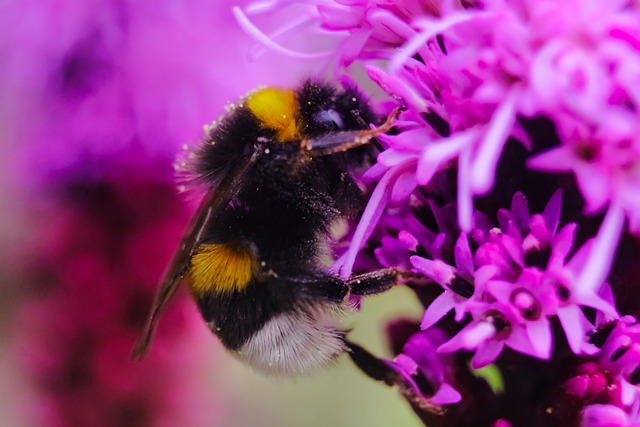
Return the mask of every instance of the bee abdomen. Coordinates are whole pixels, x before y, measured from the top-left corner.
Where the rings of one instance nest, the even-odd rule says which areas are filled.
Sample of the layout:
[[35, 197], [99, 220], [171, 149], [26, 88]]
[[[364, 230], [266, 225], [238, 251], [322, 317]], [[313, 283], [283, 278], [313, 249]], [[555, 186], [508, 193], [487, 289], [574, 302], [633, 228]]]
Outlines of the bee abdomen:
[[322, 305], [278, 314], [265, 323], [262, 328], [255, 332], [235, 353], [237, 357], [254, 368], [266, 373], [289, 376], [310, 373], [331, 363], [335, 358], [346, 350], [345, 340], [345, 332], [338, 327], [336, 318], [340, 311], [339, 305], [323, 304]]
[[254, 252], [246, 242], [228, 242], [224, 243], [200, 244], [192, 258], [191, 265], [187, 276], [189, 288], [194, 296], [200, 297], [206, 294], [228, 294], [246, 289], [255, 274], [257, 267], [257, 258]]

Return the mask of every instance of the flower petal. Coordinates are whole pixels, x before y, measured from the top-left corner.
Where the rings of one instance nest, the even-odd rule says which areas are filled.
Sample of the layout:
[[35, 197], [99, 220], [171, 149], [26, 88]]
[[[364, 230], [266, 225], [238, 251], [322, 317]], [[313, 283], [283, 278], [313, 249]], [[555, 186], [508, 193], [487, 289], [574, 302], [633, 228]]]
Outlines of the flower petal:
[[440, 405], [452, 404], [461, 401], [462, 397], [459, 392], [455, 390], [452, 386], [446, 383], [443, 383], [433, 396], [429, 398], [429, 401], [435, 404]]
[[467, 236], [465, 233], [461, 233], [456, 242], [454, 250], [454, 256], [457, 270], [460, 275], [469, 279], [473, 276], [474, 269], [473, 256], [470, 249]]
[[445, 288], [452, 283], [455, 277], [455, 269], [444, 262], [440, 260], [430, 260], [417, 256], [412, 256], [410, 260], [413, 266], [420, 272], [440, 285]]
[[601, 285], [605, 282], [611, 268], [613, 261], [622, 232], [625, 219], [624, 212], [621, 207], [616, 204], [612, 204], [609, 208], [598, 233], [590, 252], [588, 259], [583, 267], [582, 273], [578, 277], [575, 290], [578, 293], [587, 292], [592, 293], [597, 291]]
[[543, 211], [542, 215], [545, 220], [545, 224], [551, 235], [555, 235], [560, 219], [560, 214], [562, 206], [562, 190], [558, 188], [554, 193], [548, 202]]
[[527, 322], [527, 334], [531, 343], [535, 349], [537, 357], [544, 359], [548, 359], [551, 357], [552, 341], [552, 336], [549, 322], [545, 318], [531, 322]]
[[480, 143], [479, 148], [473, 160], [470, 176], [474, 193], [482, 195], [488, 192], [492, 187], [494, 182], [497, 163], [503, 147], [507, 140], [513, 126], [516, 114], [516, 102], [519, 92], [517, 89], [512, 89], [506, 96], [503, 102], [497, 108], [485, 133], [484, 138]]
[[260, 43], [278, 53], [295, 58], [312, 59], [316, 59], [329, 57], [334, 54], [333, 50], [329, 50], [324, 52], [312, 53], [298, 52], [287, 48], [275, 42], [272, 37], [268, 36], [263, 32], [254, 24], [249, 19], [240, 7], [234, 6], [232, 11], [236, 20], [246, 33]]
[[623, 409], [620, 408], [613, 405], [595, 404], [586, 406], [583, 412], [581, 427], [626, 427], [630, 425], [627, 422], [627, 416]]
[[569, 306], [558, 308], [557, 314], [565, 333], [568, 343], [572, 351], [576, 354], [580, 354], [582, 346], [585, 336], [585, 332], [581, 318], [582, 314], [579, 307], [575, 305], [569, 305]]
[[504, 346], [504, 341], [500, 340], [490, 340], [485, 341], [479, 345], [473, 358], [471, 362], [471, 367], [474, 369], [479, 369], [492, 363], [500, 354]]
[[446, 290], [437, 297], [427, 308], [424, 314], [420, 328], [422, 330], [426, 330], [435, 324], [450, 311], [456, 304], [456, 299], [455, 295], [452, 291]]
[[350, 278], [356, 257], [358, 253], [375, 228], [390, 198], [391, 189], [398, 177], [411, 167], [413, 160], [407, 160], [396, 167], [388, 170], [382, 178], [374, 190], [364, 211], [356, 229], [348, 250], [344, 255], [344, 260], [340, 267], [340, 276], [343, 278]]

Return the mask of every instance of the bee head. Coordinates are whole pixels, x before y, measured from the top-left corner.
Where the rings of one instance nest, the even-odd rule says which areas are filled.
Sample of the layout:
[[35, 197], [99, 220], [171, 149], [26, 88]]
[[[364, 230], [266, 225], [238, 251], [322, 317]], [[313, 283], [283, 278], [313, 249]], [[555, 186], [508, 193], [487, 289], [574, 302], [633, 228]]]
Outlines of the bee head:
[[345, 130], [357, 130], [367, 128], [369, 124], [377, 121], [368, 104], [360, 92], [354, 88], [347, 88], [343, 91], [337, 92], [335, 88], [329, 85], [308, 80], [298, 91], [269, 87], [260, 89], [248, 96], [246, 104], [248, 109], [258, 120], [262, 127], [274, 131], [277, 142], [289, 142], [307, 137], [314, 137], [333, 132]]
[[343, 91], [337, 92], [333, 86], [311, 81], [307, 81], [298, 92], [298, 102], [300, 110], [300, 115], [304, 124], [303, 131], [306, 137], [315, 137], [329, 133], [339, 131], [359, 130], [367, 128], [369, 124], [378, 122], [364, 97], [356, 88], [348, 87]]
[[[259, 154], [255, 161], [256, 172], [268, 177], [272, 173], [298, 173], [308, 165], [313, 156], [331, 154], [351, 149], [355, 140], [370, 141], [371, 135], [357, 134], [353, 131], [369, 130], [369, 125], [378, 121], [362, 95], [357, 89], [348, 87], [338, 92], [332, 85], [308, 80], [298, 90], [265, 87], [248, 94], [240, 104], [231, 109], [213, 125], [207, 128], [207, 134], [203, 141], [187, 159], [179, 171], [184, 170], [182, 181], [188, 185], [193, 182], [216, 188], [224, 177], [232, 175], [237, 165], [247, 164], [254, 155]], [[370, 149], [364, 147], [349, 153], [350, 163], [361, 165], [361, 158], [367, 158]]]

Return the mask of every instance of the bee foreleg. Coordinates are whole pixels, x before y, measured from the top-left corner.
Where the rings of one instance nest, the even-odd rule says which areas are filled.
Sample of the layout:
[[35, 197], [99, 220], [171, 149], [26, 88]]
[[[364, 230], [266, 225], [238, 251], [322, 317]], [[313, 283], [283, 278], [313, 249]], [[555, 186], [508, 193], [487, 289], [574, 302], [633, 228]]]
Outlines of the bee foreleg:
[[367, 128], [362, 130], [354, 131], [344, 131], [334, 132], [311, 139], [304, 139], [301, 144], [304, 149], [310, 154], [316, 156], [328, 155], [349, 150], [369, 143], [373, 139], [391, 130], [394, 121], [401, 111], [400, 108], [395, 108], [383, 124], [376, 128], [371, 129]]

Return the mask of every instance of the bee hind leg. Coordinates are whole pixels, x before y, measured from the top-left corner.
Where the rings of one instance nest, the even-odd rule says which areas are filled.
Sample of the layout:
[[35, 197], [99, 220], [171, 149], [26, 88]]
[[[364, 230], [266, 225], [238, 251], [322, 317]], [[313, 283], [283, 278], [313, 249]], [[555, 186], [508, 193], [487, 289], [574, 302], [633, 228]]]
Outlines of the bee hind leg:
[[394, 268], [387, 268], [362, 274], [355, 275], [348, 279], [343, 280], [335, 276], [324, 274], [301, 274], [289, 276], [280, 275], [277, 280], [280, 289], [286, 290], [287, 299], [290, 295], [293, 288], [297, 290], [294, 294], [311, 299], [320, 298], [328, 301], [341, 302], [348, 295], [364, 296], [383, 292], [398, 284], [400, 279], [405, 278], [410, 274]]
[[352, 276], [344, 282], [349, 287], [351, 294], [361, 296], [375, 294], [383, 292], [391, 288], [396, 285], [401, 277], [403, 277], [403, 273], [394, 268], [389, 268]]

